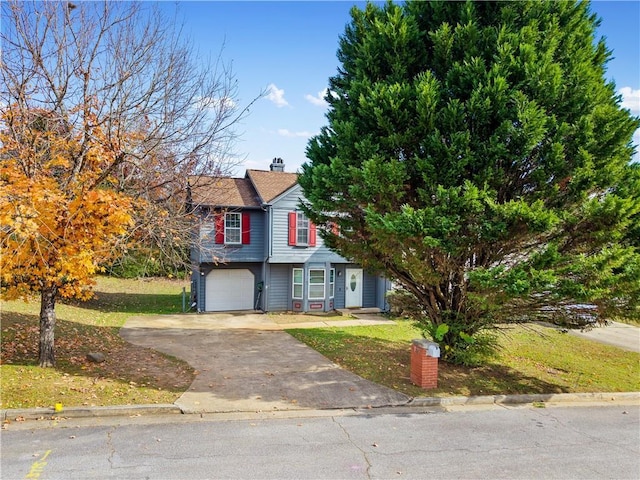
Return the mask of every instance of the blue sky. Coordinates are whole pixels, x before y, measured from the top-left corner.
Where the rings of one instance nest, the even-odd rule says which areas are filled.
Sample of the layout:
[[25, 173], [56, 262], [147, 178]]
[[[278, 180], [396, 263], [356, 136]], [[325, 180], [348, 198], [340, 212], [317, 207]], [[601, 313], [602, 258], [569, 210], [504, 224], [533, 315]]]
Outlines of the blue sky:
[[[245, 105], [266, 89], [269, 93], [253, 105], [249, 114], [237, 129], [241, 135], [234, 149], [243, 160], [234, 173], [241, 176], [246, 168], [267, 169], [273, 157], [284, 158], [287, 171], [296, 171], [305, 160], [305, 150], [309, 137], [317, 133], [325, 123], [326, 105], [321, 101], [322, 93], [339, 66], [336, 56], [339, 38], [350, 21], [349, 10], [355, 4], [362, 7], [365, 3], [348, 1], [292, 1], [276, 2], [222, 1], [165, 2], [172, 11], [176, 5], [179, 18], [184, 18], [184, 33], [190, 37], [200, 54], [217, 56], [223, 44], [222, 58], [231, 65], [238, 82], [238, 104]], [[640, 116], [640, 1], [599, 1], [592, 3], [592, 10], [602, 18], [599, 34], [606, 37], [609, 49], [613, 50], [615, 58], [609, 63], [607, 76], [615, 81], [618, 90], [624, 97], [624, 105]], [[640, 130], [633, 139], [640, 145]]]

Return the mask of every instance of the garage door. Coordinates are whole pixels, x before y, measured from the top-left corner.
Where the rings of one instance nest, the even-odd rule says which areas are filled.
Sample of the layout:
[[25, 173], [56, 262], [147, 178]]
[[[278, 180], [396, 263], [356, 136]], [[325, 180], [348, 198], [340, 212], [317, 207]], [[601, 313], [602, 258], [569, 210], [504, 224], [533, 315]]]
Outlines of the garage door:
[[254, 275], [250, 270], [244, 269], [227, 269], [223, 270], [213, 270], [206, 277], [205, 302], [205, 311], [252, 310], [254, 307], [253, 303], [254, 297]]

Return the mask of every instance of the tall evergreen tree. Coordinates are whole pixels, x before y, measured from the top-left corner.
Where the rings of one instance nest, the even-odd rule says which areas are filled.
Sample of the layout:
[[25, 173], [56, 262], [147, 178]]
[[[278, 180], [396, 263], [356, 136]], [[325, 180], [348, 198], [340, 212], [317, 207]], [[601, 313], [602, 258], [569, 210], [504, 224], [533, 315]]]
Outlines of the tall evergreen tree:
[[640, 122], [621, 107], [614, 84], [605, 80], [606, 65], [611, 54], [603, 39], [595, 40], [598, 21], [586, 2], [521, 2], [409, 2], [401, 6], [390, 3], [352, 10], [352, 20], [340, 40], [338, 73], [330, 79], [328, 125], [309, 143], [300, 183], [308, 200], [305, 211], [317, 225], [338, 224], [340, 229], [325, 228], [325, 242], [342, 254], [397, 281], [414, 303], [424, 330], [442, 341], [446, 360], [466, 363], [485, 329], [499, 322], [582, 315], [576, 306], [590, 303], [602, 319], [614, 314], [638, 315], [640, 292], [640, 251], [637, 237], [640, 223], [640, 187], [638, 165], [632, 163], [632, 135]]

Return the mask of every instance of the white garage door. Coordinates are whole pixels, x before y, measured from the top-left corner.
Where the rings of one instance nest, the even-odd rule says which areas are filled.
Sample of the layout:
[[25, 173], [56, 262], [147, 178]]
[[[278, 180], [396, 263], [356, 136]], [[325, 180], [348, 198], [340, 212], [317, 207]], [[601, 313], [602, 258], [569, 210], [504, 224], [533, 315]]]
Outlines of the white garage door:
[[222, 270], [212, 270], [206, 277], [205, 302], [205, 311], [250, 310], [254, 308], [253, 302], [254, 298], [254, 275], [250, 270], [244, 269], [226, 269]]

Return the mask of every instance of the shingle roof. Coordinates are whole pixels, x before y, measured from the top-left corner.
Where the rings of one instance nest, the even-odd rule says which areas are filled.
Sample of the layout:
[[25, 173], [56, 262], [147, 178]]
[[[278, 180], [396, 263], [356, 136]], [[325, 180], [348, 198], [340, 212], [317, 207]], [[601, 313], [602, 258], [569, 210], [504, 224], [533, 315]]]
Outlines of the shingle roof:
[[268, 203], [296, 184], [298, 180], [298, 174], [294, 173], [271, 171], [254, 170], [248, 169], [245, 177], [251, 181], [263, 203]]
[[192, 202], [196, 205], [221, 206], [228, 207], [259, 207], [261, 203], [249, 179], [243, 178], [215, 177], [209, 176], [190, 176], [189, 181], [191, 189]]

